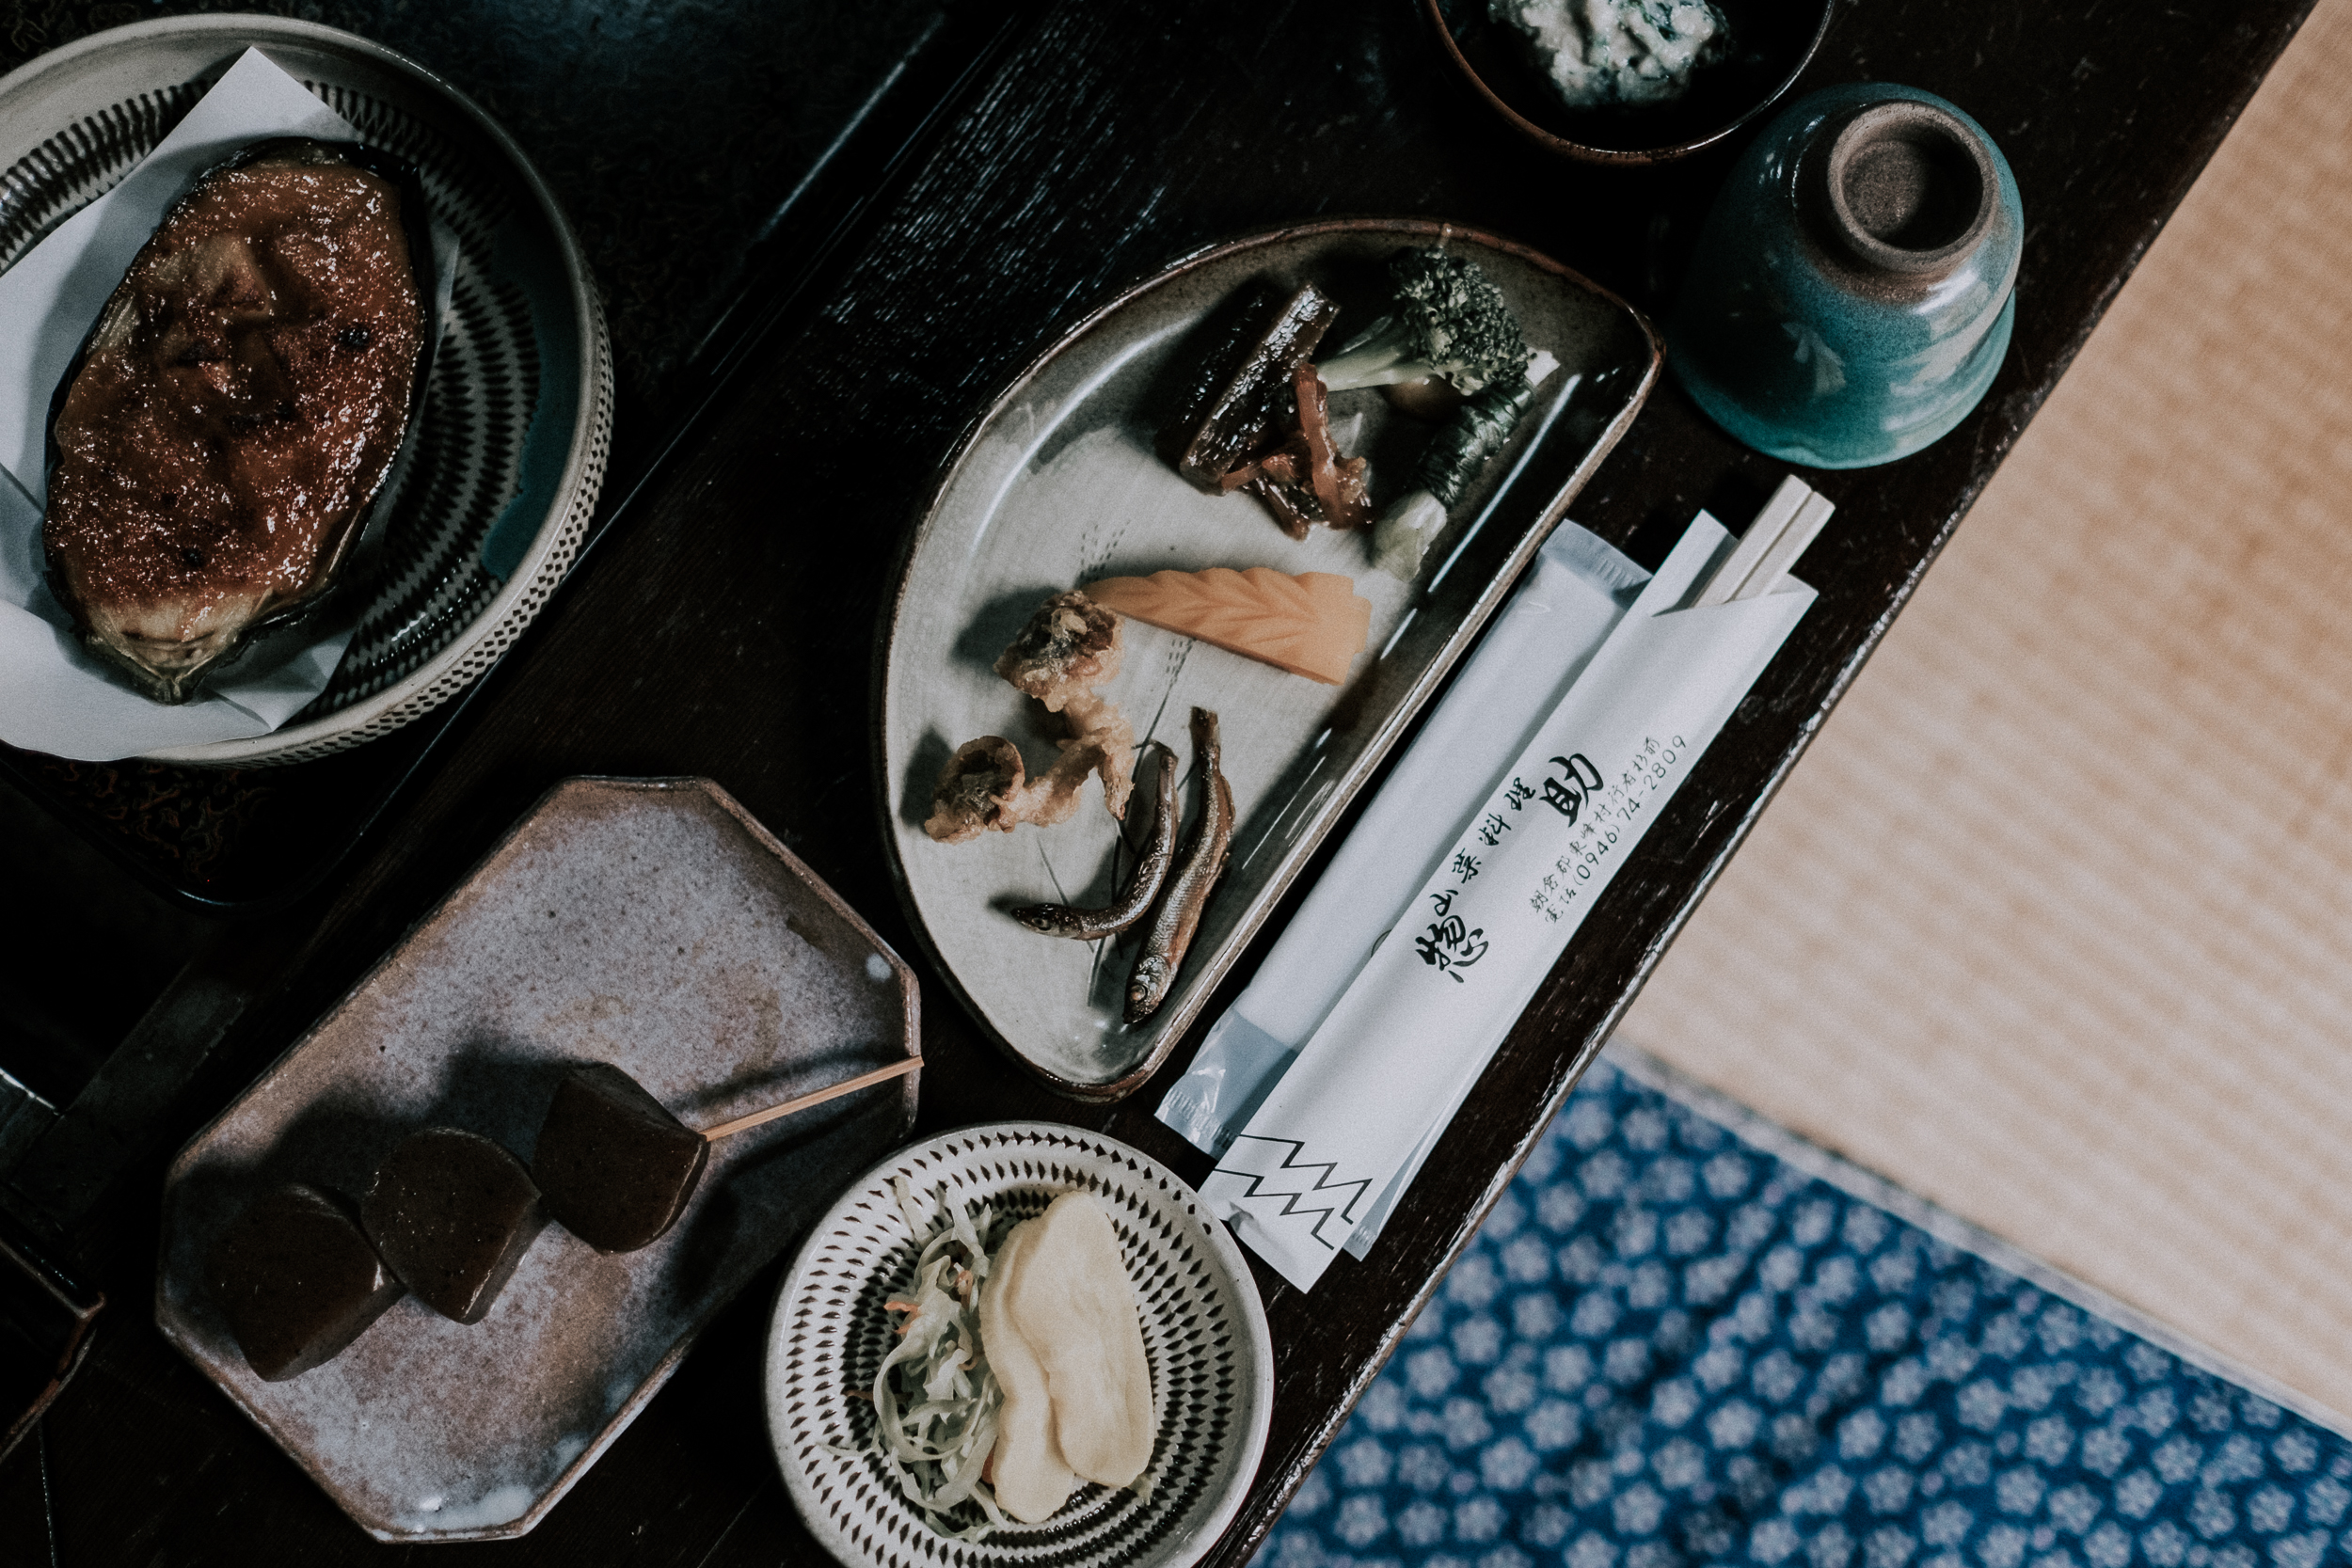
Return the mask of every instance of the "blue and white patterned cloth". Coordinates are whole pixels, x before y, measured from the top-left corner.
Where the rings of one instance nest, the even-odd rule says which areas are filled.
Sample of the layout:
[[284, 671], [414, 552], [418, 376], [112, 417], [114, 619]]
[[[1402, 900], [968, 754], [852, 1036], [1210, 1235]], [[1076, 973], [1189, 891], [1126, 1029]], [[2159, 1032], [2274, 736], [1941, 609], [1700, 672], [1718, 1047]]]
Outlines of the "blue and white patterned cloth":
[[1673, 1568], [1717, 1561], [1809, 1568], [2303, 1568], [2352, 1560], [2352, 1443], [2111, 1321], [2053, 1292], [2054, 1277], [2010, 1254], [1997, 1266], [1958, 1224], [1879, 1187], [1903, 1218], [1859, 1196], [1873, 1180], [1613, 1049], [1580, 1087], [1271, 1536], [1253, 1568]]

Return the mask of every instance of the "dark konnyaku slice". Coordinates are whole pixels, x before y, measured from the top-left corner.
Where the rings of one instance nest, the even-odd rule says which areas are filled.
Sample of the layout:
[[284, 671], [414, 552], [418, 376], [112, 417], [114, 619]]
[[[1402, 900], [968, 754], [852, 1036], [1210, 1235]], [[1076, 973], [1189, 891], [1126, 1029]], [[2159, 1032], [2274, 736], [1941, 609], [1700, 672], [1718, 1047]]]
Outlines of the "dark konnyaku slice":
[[666, 1232], [683, 1212], [707, 1164], [709, 1144], [702, 1133], [686, 1127], [626, 1072], [608, 1064], [589, 1064], [573, 1069], [559, 1085], [534, 1150], [532, 1171], [552, 1217], [600, 1252], [622, 1253], [644, 1247]]
[[1310, 358], [1339, 310], [1338, 304], [1311, 284], [1289, 293], [1261, 283], [1205, 354], [1188, 380], [1178, 411], [1159, 435], [1158, 453], [1199, 490], [1220, 494], [1224, 477], [1259, 453], [1287, 410], [1296, 368]]
[[377, 153], [351, 145], [284, 139], [262, 144], [203, 174], [142, 248], [104, 308], [51, 407], [49, 494], [41, 535], [53, 583], [87, 644], [162, 702], [186, 701], [199, 675], [236, 650], [254, 630], [318, 602], [331, 586], [391, 465], [422, 390], [431, 264], [419, 184]]
[[430, 1127], [412, 1133], [399, 1144], [378, 1170], [360, 1207], [366, 1231], [389, 1268], [428, 1306], [461, 1323], [477, 1323], [486, 1315], [547, 1219], [538, 1189], [519, 1160], [494, 1140], [454, 1128]]
[[535, 1148], [532, 1170], [553, 1216], [597, 1250], [618, 1253], [643, 1248], [668, 1231], [687, 1207], [707, 1166], [709, 1144], [919, 1069], [921, 1057], [907, 1058], [698, 1131], [685, 1127], [624, 1070], [608, 1064], [585, 1064], [571, 1070], [560, 1084]]
[[353, 1215], [335, 1197], [309, 1185], [291, 1183], [268, 1191], [251, 1204], [215, 1244], [207, 1259], [206, 1278], [249, 1366], [265, 1381], [284, 1381], [311, 1370], [340, 1354], [404, 1292], [402, 1284], [385, 1264]]

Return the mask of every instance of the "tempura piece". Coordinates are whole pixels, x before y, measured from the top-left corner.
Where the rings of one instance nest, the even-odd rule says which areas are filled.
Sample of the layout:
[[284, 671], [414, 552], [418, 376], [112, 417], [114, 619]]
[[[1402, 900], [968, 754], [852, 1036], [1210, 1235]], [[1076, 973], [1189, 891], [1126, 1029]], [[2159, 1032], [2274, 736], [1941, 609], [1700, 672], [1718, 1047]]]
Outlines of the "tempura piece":
[[1106, 809], [1121, 821], [1133, 788], [1136, 751], [1133, 728], [1115, 705], [1093, 689], [1117, 677], [1123, 650], [1120, 617], [1073, 591], [1048, 597], [994, 663], [995, 673], [1066, 720], [1073, 734], [1057, 741], [1061, 755], [1045, 774], [1030, 779], [1017, 745], [1002, 736], [985, 736], [960, 747], [937, 783], [925, 830], [934, 840], [950, 844], [968, 842], [986, 831], [1009, 832], [1024, 821], [1048, 827], [1071, 817], [1089, 772], [1101, 774]]
[[931, 815], [924, 824], [926, 832], [940, 843], [956, 844], [971, 841], [986, 831], [1009, 832], [1025, 822], [1047, 827], [1064, 821], [1075, 813], [1086, 778], [1104, 763], [1100, 746], [1064, 741], [1062, 753], [1049, 772], [1030, 781], [1018, 747], [1002, 736], [981, 736], [960, 747], [935, 786]]
[[1107, 810], [1122, 822], [1132, 788], [1136, 757], [1133, 728], [1112, 703], [1095, 692], [1118, 675], [1123, 652], [1120, 618], [1076, 591], [1049, 597], [994, 663], [995, 673], [1066, 719], [1073, 734], [1060, 743], [1066, 752], [1088, 746], [1098, 747]]

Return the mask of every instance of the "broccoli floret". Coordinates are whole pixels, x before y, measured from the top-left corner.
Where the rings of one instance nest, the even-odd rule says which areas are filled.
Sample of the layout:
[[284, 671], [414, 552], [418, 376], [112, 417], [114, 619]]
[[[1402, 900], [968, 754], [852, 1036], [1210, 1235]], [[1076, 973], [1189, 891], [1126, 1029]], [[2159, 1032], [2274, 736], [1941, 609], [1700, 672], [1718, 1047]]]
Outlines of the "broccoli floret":
[[1466, 394], [1521, 374], [1532, 357], [1518, 325], [1498, 288], [1472, 261], [1435, 248], [1400, 251], [1388, 266], [1397, 294], [1391, 310], [1317, 368], [1328, 391], [1398, 383], [1439, 374]]

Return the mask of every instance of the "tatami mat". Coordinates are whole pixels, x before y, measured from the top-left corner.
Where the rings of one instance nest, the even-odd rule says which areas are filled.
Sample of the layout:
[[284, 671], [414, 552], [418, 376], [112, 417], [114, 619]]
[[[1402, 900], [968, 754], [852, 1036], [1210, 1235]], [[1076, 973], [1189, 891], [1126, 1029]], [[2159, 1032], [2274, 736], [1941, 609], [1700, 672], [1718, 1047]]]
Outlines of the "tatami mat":
[[2327, 1407], [2352, 1417], [2352, 0], [2324, 0], [1637, 1004], [1624, 1032], [1647, 1050]]

